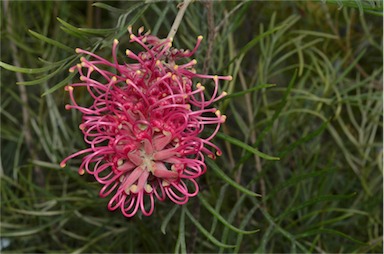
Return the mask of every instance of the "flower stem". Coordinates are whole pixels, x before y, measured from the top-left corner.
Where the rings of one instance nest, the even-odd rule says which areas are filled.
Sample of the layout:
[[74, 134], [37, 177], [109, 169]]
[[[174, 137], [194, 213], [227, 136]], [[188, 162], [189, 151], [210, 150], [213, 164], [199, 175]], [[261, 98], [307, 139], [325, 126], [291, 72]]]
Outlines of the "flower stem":
[[181, 22], [181, 21], [188, 6], [192, 1], [193, 0], [184, 0], [175, 19], [170, 31], [167, 37], [168, 38], [173, 38], [175, 35]]

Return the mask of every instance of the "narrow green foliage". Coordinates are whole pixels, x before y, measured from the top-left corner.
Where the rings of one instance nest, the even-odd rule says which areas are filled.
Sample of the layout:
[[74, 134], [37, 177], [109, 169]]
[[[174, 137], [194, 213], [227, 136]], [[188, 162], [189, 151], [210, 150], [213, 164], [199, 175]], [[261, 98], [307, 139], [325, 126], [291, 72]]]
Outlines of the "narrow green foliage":
[[67, 84], [74, 78], [76, 74], [74, 73], [70, 73], [66, 78], [50, 88], [44, 92], [41, 96], [45, 96], [54, 92], [59, 89], [64, 87]]
[[57, 47], [67, 51], [69, 52], [73, 52], [73, 49], [55, 40], [49, 38], [45, 36], [31, 30], [28, 30], [33, 36], [40, 40]]
[[166, 229], [168, 224], [172, 218], [179, 207], [178, 206], [174, 206], [168, 213], [166, 217], [163, 220], [161, 226], [161, 230], [163, 234], [166, 234]]
[[368, 245], [365, 243], [360, 241], [353, 238], [348, 235], [336, 230], [331, 229], [321, 228], [322, 229], [311, 230], [304, 233], [296, 236], [296, 239], [299, 239], [307, 237], [313, 235], [328, 234], [338, 236], [340, 236], [349, 240], [353, 242], [357, 243], [361, 245]]
[[28, 81], [21, 81], [16, 83], [19, 85], [28, 85], [26, 86], [33, 85], [37, 85], [42, 84], [46, 82], [53, 77], [58, 76], [56, 75], [60, 73], [64, 70], [62, 69], [69, 69], [74, 63], [76, 58], [72, 57], [72, 60], [68, 61], [65, 62], [61, 65], [54, 71], [40, 78], [34, 80]]
[[57, 20], [63, 25], [60, 28], [65, 32], [72, 36], [73, 36], [77, 37], [81, 39], [85, 39], [85, 36], [87, 33], [83, 31], [80, 31], [79, 28], [76, 27], [72, 25], [58, 17], [57, 16]]
[[20, 73], [30, 74], [34, 74], [43, 73], [49, 71], [54, 68], [62, 64], [62, 62], [61, 61], [54, 64], [52, 64], [48, 66], [40, 68], [27, 68], [19, 67], [5, 63], [0, 61], [0, 67], [1, 67], [7, 70]]
[[107, 10], [108, 11], [112, 13], [119, 14], [124, 14], [128, 11], [117, 8], [114, 7], [105, 3], [97, 2], [95, 3], [93, 3], [92, 6]]
[[186, 208], [184, 207], [183, 206], [181, 213], [179, 225], [179, 229], [178, 238], [176, 244], [175, 253], [179, 253], [179, 251], [180, 249], [180, 253], [187, 253], [186, 247], [185, 236], [185, 212]]
[[233, 245], [229, 245], [222, 243], [219, 241], [204, 228], [193, 216], [187, 209], [186, 212], [186, 213], [188, 217], [194, 225], [198, 228], [201, 233], [205, 236], [214, 244], [219, 247], [226, 248], [232, 248], [236, 247]]
[[227, 221], [218, 213], [216, 211], [212, 206], [210, 206], [208, 202], [201, 196], [199, 196], [199, 200], [200, 199], [203, 206], [213, 215], [221, 222], [227, 227], [232, 230], [238, 233], [243, 234], [253, 234], [257, 232], [259, 231], [257, 230], [249, 231], [245, 231], [237, 228], [233, 226]]
[[279, 158], [278, 157], [274, 157], [263, 153], [259, 151], [255, 148], [248, 145], [242, 142], [237, 139], [231, 137], [227, 135], [220, 133], [216, 135], [218, 136], [217, 137], [221, 138], [227, 142], [228, 142], [235, 145], [240, 147], [249, 152], [268, 160], [279, 160]]
[[[252, 208], [244, 218], [242, 222], [241, 223], [240, 228], [244, 228], [247, 224], [248, 225], [258, 207], [256, 207], [256, 206]], [[239, 234], [237, 237], [236, 246], [234, 253], [239, 253], [239, 251], [242, 245], [242, 241], [244, 237], [243, 238], [243, 234]]]
[[276, 27], [263, 33], [259, 35], [254, 38], [244, 46], [236, 56], [229, 61], [227, 65], [229, 65], [235, 61], [235, 60], [244, 55], [251, 49], [263, 38], [283, 28], [283, 26], [279, 26], [281, 27]]
[[226, 182], [230, 185], [242, 192], [248, 195], [253, 196], [260, 196], [260, 195], [249, 190], [240, 185], [234, 181], [223, 172], [213, 161], [209, 160], [207, 160], [207, 163], [216, 174]]
[[325, 131], [329, 123], [329, 121], [325, 121], [327, 122], [323, 122], [319, 128], [312, 132], [302, 137], [296, 141], [292, 143], [288, 146], [282, 151], [280, 152], [279, 157], [284, 157], [284, 155], [295, 149], [297, 147], [310, 141], [321, 134]]
[[341, 8], [346, 7], [352, 7], [358, 9], [362, 16], [364, 12], [375, 15], [382, 16], [384, 15], [383, 12], [383, 2], [380, 0], [368, 0], [370, 1], [362, 0], [342, 0], [344, 1], [338, 0], [327, 0], [323, 2], [329, 3], [336, 4]]
[[289, 209], [290, 210], [287, 210], [276, 218], [279, 220], [292, 213], [296, 211], [304, 208], [311, 205], [316, 204], [320, 202], [327, 201], [335, 201], [343, 199], [352, 199], [355, 195], [356, 197], [356, 193], [351, 193], [353, 194], [345, 195], [324, 195], [316, 197], [311, 198], [313, 199], [308, 200], [297, 206]]
[[323, 169], [325, 170], [320, 170], [308, 173], [301, 174], [297, 176], [295, 176], [285, 181], [273, 188], [269, 194], [266, 198], [274, 197], [275, 195], [283, 189], [292, 186], [297, 186], [301, 181], [306, 180], [310, 178], [313, 178], [320, 177], [325, 174], [335, 173], [335, 170], [327, 169]]
[[296, 69], [288, 85], [287, 89], [286, 89], [280, 102], [272, 117], [267, 125], [262, 131], [259, 135], [257, 140], [255, 143], [256, 147], [259, 143], [264, 137], [272, 127], [274, 123], [277, 119], [281, 113], [288, 100], [288, 96], [289, 96], [292, 89], [295, 83], [297, 75], [297, 71]]
[[[126, 48], [136, 52], [141, 46], [131, 42], [126, 28], [131, 25], [134, 32], [142, 26], [161, 38], [165, 38], [183, 2], [149, 0], [100, 2], [78, 1], [3, 1], [1, 20], [1, 98], [0, 102], [1, 128], [0, 192], [1, 196], [1, 251], [5, 253], [310, 253], [380, 253], [383, 246], [383, 192], [383, 122], [382, 80], [383, 72], [382, 24], [383, 2], [377, 0], [271, 1], [191, 1], [172, 43], [176, 48], [192, 50], [199, 35], [204, 37], [195, 55], [197, 72], [212, 75], [231, 75], [233, 80], [221, 81], [217, 93], [228, 92], [226, 96], [213, 104], [227, 117], [213, 141], [223, 152], [214, 160], [205, 157], [206, 172], [198, 178], [199, 193], [181, 207], [167, 199], [163, 202], [155, 201], [155, 211], [149, 218], [140, 214], [127, 220], [120, 212], [111, 212], [106, 208], [110, 197], [99, 198], [100, 187], [91, 175], [78, 176], [82, 156], [76, 157], [63, 169], [58, 163], [66, 156], [86, 147], [79, 125], [82, 119], [78, 112], [64, 110], [70, 99], [62, 87], [78, 82], [78, 73], [69, 73], [68, 69], [80, 61], [74, 48], [82, 48], [109, 59], [114, 38], [119, 40], [118, 59], [120, 63], [133, 61], [124, 54]], [[73, 94], [80, 105], [90, 105], [91, 98], [86, 90], [79, 88]], [[206, 82], [206, 95], [212, 94], [212, 83]]]
[[264, 88], [267, 88], [277, 86], [274, 84], [264, 84], [260, 85], [257, 85], [249, 89], [239, 92], [230, 94], [223, 98], [225, 99], [229, 99], [245, 95], [246, 94], [251, 93]]

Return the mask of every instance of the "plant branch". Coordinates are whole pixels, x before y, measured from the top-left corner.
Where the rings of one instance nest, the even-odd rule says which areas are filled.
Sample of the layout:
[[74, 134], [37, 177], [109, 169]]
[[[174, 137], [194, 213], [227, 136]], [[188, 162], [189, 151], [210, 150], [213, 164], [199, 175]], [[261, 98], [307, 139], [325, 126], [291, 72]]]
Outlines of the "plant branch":
[[[208, 46], [206, 54], [206, 57], [204, 61], [203, 70], [203, 74], [208, 74], [211, 58], [212, 60], [211, 54], [212, 54], [214, 39], [215, 41], [216, 34], [214, 21], [213, 6], [213, 1], [206, 1], [205, 3], [207, 10], [207, 14], [208, 34]], [[203, 82], [203, 86], [204, 84], [206, 82]]]
[[[28, 97], [26, 87], [22, 85], [18, 85], [21, 101], [23, 102], [22, 111], [22, 118], [23, 124], [22, 129], [27, 147], [33, 160], [38, 160], [38, 156], [33, 148], [32, 143], [33, 143], [32, 136], [29, 124], [30, 122], [30, 116], [28, 110]], [[12, 22], [12, 15], [10, 11], [8, 11], [8, 7], [9, 1], [5, 0], [3, 2], [3, 9], [7, 17], [7, 21], [6, 30], [8, 34], [11, 34], [13, 25]], [[16, 46], [11, 39], [9, 43], [13, 60], [13, 65], [17, 67], [21, 67], [20, 63], [18, 59], [18, 51]], [[45, 187], [44, 180], [44, 176], [40, 167], [36, 166], [35, 165], [34, 172], [37, 184], [41, 187]], [[24, 82], [23, 74], [16, 72], [16, 78], [18, 82]]]
[[193, 0], [184, 0], [184, 2], [178, 5], [179, 9], [180, 8], [178, 13], [176, 17], [169, 33], [167, 37], [168, 38], [174, 38], [185, 12], [188, 6], [192, 1]]

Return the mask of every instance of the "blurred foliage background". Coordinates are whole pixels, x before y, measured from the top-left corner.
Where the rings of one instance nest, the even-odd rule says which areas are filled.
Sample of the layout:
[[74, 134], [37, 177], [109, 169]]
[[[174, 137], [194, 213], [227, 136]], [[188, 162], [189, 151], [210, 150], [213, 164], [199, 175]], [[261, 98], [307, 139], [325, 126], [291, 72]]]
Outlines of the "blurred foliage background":
[[[215, 161], [208, 160], [208, 170], [199, 180], [200, 194], [182, 208], [170, 202], [158, 203], [152, 217], [124, 218], [119, 212], [111, 213], [105, 208], [108, 200], [98, 198], [99, 185], [90, 177], [77, 175], [78, 160], [72, 160], [68, 168], [62, 169], [58, 165], [65, 156], [85, 147], [78, 125], [82, 119], [76, 112], [63, 109], [70, 99], [62, 88], [77, 79], [76, 74], [69, 74], [67, 69], [80, 61], [73, 50], [78, 47], [90, 50], [109, 58], [113, 39], [118, 37], [122, 61], [125, 48], [131, 47], [126, 29], [129, 24], [135, 29], [143, 25], [158, 37], [166, 37], [177, 13], [179, 1], [2, 1], [1, 30], [1, 251], [5, 253], [161, 252], [264, 253], [377, 253], [382, 252], [383, 222], [383, 145], [383, 96], [382, 1], [355, 0], [347, 1], [194, 1], [189, 5], [174, 40], [175, 47], [192, 49], [198, 35], [205, 37], [197, 54], [199, 72], [233, 76], [233, 80], [222, 84], [222, 89], [231, 94], [216, 105], [229, 117], [215, 140], [223, 150], [223, 155]], [[268, 160], [257, 156], [257, 149], [281, 160]], [[79, 94], [84, 103], [89, 99]]]

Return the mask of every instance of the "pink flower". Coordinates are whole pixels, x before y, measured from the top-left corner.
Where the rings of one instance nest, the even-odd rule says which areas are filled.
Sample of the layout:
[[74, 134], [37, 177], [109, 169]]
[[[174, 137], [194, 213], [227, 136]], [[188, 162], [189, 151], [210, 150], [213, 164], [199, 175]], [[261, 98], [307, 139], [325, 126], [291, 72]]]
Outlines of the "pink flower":
[[[112, 211], [119, 208], [126, 217], [133, 217], [139, 209], [146, 216], [152, 215], [155, 199], [162, 201], [167, 197], [177, 204], [185, 204], [189, 198], [196, 195], [199, 189], [195, 179], [206, 171], [204, 155], [214, 158], [222, 152], [211, 141], [226, 117], [210, 105], [225, 96], [225, 92], [219, 94], [218, 90], [219, 80], [232, 80], [231, 76], [216, 76], [198, 74], [193, 67], [197, 60], [185, 61], [195, 53], [203, 37], [198, 37], [196, 47], [191, 51], [172, 48], [172, 39], [160, 39], [147, 33], [142, 35], [144, 29], [140, 28], [136, 37], [129, 28], [131, 42], [137, 42], [143, 49], [137, 54], [127, 49], [126, 54], [130, 63], [119, 63], [117, 59], [117, 50], [118, 40], [114, 40], [112, 51], [113, 62], [111, 62], [93, 53], [77, 48], [76, 53], [88, 55], [89, 59], [81, 57], [81, 64], [71, 67], [70, 72], [79, 71], [81, 82], [64, 87], [69, 93], [72, 104], [66, 105], [66, 109], [77, 109], [83, 114], [82, 122], [79, 127], [83, 132], [85, 142], [89, 144], [89, 148], [77, 152], [64, 159], [60, 165], [65, 168], [67, 160], [80, 155], [84, 155], [78, 172], [82, 175], [86, 172], [92, 175], [103, 186], [99, 194], [102, 198], [112, 195], [107, 208]], [[74, 91], [76, 87], [85, 87], [94, 101], [90, 107], [79, 106], [75, 100]], [[198, 83], [193, 85], [192, 78], [213, 80], [212, 95], [206, 98], [205, 87]], [[206, 125], [214, 125], [214, 131], [206, 138], [199, 137]], [[184, 64], [176, 64], [179, 60], [184, 60]]]

